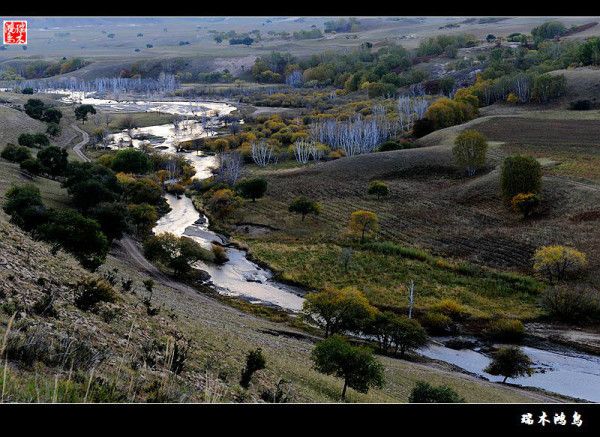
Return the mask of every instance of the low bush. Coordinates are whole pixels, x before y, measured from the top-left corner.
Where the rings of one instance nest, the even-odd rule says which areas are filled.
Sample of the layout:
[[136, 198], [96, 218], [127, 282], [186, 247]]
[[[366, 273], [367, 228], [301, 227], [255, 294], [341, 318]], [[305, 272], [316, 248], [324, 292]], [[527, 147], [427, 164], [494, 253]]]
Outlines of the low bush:
[[542, 305], [552, 319], [564, 322], [600, 322], [600, 291], [582, 285], [572, 286], [561, 285], [547, 289], [542, 296]]
[[117, 294], [111, 285], [106, 280], [95, 277], [86, 277], [77, 283], [75, 291], [75, 297], [74, 302], [77, 307], [82, 310], [85, 311], [95, 310], [98, 304], [102, 302], [107, 302], [114, 303], [118, 298]]
[[433, 386], [426, 382], [422, 381], [417, 381], [416, 385], [411, 392], [409, 399], [409, 403], [463, 403], [465, 402], [464, 398], [460, 397], [453, 389], [447, 386]]
[[452, 299], [443, 299], [438, 303], [431, 308], [432, 309], [437, 312], [447, 316], [454, 321], [459, 321], [464, 320], [469, 317], [469, 313], [465, 307], [456, 301]]
[[448, 316], [439, 312], [433, 311], [429, 311], [419, 318], [421, 323], [431, 335], [443, 335], [449, 333], [452, 329], [453, 324], [452, 319]]
[[228, 256], [227, 255], [226, 250], [223, 246], [216, 244], [212, 243], [212, 252], [214, 256], [214, 262], [218, 264], [223, 264], [229, 260]]
[[532, 193], [520, 193], [511, 198], [511, 203], [512, 209], [516, 212], [521, 214], [524, 219], [535, 213], [541, 203], [541, 198], [538, 194]]
[[506, 319], [502, 318], [490, 322], [485, 332], [487, 337], [492, 340], [504, 343], [518, 343], [524, 338], [524, 325], [520, 320], [512, 319]]

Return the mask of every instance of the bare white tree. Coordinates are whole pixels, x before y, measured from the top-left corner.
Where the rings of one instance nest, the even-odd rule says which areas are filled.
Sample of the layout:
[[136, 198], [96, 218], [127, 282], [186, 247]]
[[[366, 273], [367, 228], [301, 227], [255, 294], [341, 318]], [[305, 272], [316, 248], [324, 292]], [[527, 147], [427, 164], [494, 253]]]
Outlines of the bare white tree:
[[243, 161], [241, 155], [236, 152], [225, 152], [217, 155], [218, 165], [216, 173], [216, 180], [232, 185], [233, 185], [238, 181], [242, 173], [243, 167]]
[[259, 166], [263, 167], [273, 162], [276, 162], [276, 158], [274, 156], [274, 147], [268, 144], [263, 140], [252, 144], [252, 157], [255, 163]]
[[294, 145], [294, 154], [298, 163], [307, 164], [310, 159], [314, 145], [314, 142], [303, 140], [298, 140]]

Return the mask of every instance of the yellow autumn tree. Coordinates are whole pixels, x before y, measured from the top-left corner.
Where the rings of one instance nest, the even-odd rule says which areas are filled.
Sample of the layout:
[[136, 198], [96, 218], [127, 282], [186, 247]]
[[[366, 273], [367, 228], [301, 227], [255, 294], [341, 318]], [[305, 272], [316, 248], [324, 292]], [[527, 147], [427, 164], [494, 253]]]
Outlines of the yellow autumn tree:
[[534, 254], [533, 259], [534, 263], [533, 267], [535, 271], [546, 276], [551, 283], [564, 279], [569, 276], [573, 276], [582, 271], [587, 265], [587, 258], [585, 254], [573, 248], [558, 245], [540, 247]]
[[364, 242], [365, 238], [374, 235], [379, 230], [379, 226], [377, 214], [373, 212], [364, 210], [357, 210], [351, 214], [349, 225], [349, 231], [352, 236], [360, 236], [361, 243]]

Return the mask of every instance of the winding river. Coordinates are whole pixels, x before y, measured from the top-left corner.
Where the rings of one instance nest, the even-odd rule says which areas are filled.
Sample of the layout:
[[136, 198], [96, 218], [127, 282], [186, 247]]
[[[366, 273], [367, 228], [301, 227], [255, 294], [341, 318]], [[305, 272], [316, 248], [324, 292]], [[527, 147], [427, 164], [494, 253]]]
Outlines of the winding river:
[[[199, 263], [196, 267], [206, 271], [210, 276], [210, 282], [218, 292], [241, 298], [253, 303], [275, 306], [297, 313], [302, 307], [304, 291], [275, 281], [271, 272], [258, 266], [247, 258], [246, 252], [229, 244], [226, 238], [210, 230], [207, 218], [196, 210], [190, 198], [165, 195], [172, 210], [160, 219], [153, 230], [156, 233], [167, 232], [190, 237], [209, 249], [213, 241], [224, 244], [229, 261], [222, 265]], [[191, 104], [187, 101], [122, 101], [99, 99], [76, 93], [68, 93], [64, 100], [68, 102], [87, 103], [116, 112], [158, 112], [176, 114], [187, 117], [207, 117], [211, 121], [203, 124], [192, 118], [182, 121], [177, 128], [172, 124], [152, 126], [133, 130], [133, 137], [143, 133], [148, 140], [133, 140], [133, 146], [139, 146], [143, 141], [147, 141], [158, 150], [176, 153], [175, 142], [211, 135], [210, 128], [219, 125], [219, 116], [230, 113], [237, 108], [227, 103], [203, 102]], [[561, 394], [600, 403], [600, 357], [578, 352], [565, 348], [558, 348], [550, 350], [524, 346], [523, 350], [533, 360], [536, 372], [533, 376], [514, 379], [508, 381], [525, 386], [538, 387]], [[419, 352], [424, 356], [453, 364], [471, 373], [492, 381], [502, 381], [501, 377], [492, 376], [482, 371], [490, 362], [490, 355], [477, 347], [456, 350], [444, 345], [444, 339], [437, 338]], [[196, 178], [203, 179], [210, 177], [212, 168], [216, 165], [215, 157], [198, 152], [188, 152], [187, 157], [196, 169]], [[114, 144], [129, 136], [124, 132], [112, 135]]]

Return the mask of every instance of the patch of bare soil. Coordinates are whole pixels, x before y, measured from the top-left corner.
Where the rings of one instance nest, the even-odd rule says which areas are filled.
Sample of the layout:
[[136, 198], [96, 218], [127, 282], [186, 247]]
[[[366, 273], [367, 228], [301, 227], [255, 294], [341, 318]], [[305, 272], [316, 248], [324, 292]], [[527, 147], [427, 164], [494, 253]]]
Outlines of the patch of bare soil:
[[557, 120], [537, 119], [521, 117], [507, 117], [509, 118], [493, 119], [487, 120], [477, 125], [477, 130], [484, 134], [488, 139], [510, 143], [551, 145], [566, 144], [588, 145], [593, 146], [600, 144], [600, 120]]

